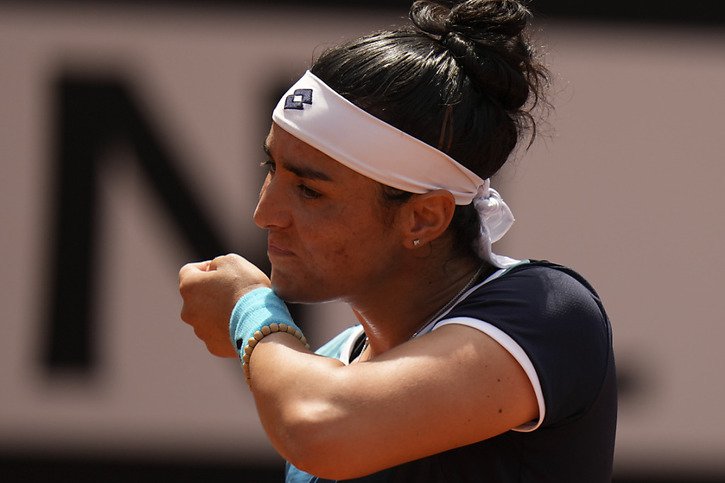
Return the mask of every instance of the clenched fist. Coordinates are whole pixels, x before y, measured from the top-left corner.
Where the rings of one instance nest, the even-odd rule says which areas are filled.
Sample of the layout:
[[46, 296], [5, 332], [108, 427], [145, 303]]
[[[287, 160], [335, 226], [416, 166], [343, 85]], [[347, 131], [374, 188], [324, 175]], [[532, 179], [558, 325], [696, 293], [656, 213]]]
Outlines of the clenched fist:
[[179, 272], [179, 290], [183, 300], [181, 319], [193, 327], [196, 336], [204, 342], [208, 350], [214, 355], [222, 357], [237, 357], [236, 350], [229, 337], [229, 318], [236, 302], [246, 293], [257, 288], [271, 286], [269, 278], [254, 265], [239, 255], [230, 254], [207, 261], [185, 264]]

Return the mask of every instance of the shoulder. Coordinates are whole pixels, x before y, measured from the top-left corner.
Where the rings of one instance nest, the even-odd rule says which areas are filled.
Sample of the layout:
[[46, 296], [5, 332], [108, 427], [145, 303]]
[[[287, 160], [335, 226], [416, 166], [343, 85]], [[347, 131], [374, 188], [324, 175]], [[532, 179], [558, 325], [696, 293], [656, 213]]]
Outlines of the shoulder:
[[608, 329], [607, 317], [599, 296], [586, 279], [570, 268], [543, 261], [533, 261], [512, 268], [494, 279], [480, 285], [474, 290], [452, 310], [449, 316], [474, 316], [478, 312], [483, 311], [491, 323], [499, 319], [503, 321], [526, 321], [528, 325], [546, 324], [550, 330], [560, 323], [575, 321], [579, 324], [590, 323], [603, 329]]
[[448, 314], [440, 324], [455, 323], [479, 327], [506, 347], [514, 347], [526, 356], [540, 382], [545, 402], [547, 421], [562, 420], [586, 410], [599, 393], [606, 375], [611, 368], [612, 348], [611, 326], [598, 295], [583, 277], [571, 269], [546, 262], [537, 261], [518, 266], [477, 287]]

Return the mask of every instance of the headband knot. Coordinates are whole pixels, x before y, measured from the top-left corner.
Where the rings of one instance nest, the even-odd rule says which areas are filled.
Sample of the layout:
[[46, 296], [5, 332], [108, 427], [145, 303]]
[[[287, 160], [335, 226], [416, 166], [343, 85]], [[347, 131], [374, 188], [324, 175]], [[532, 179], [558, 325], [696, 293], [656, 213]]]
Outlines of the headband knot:
[[502, 238], [512, 225], [515, 219], [510, 209], [498, 192], [494, 189], [490, 188], [490, 179], [485, 179], [484, 184], [479, 187], [477, 195], [473, 200], [474, 207], [479, 214], [481, 222], [481, 229], [487, 233], [491, 243], [495, 242]]
[[490, 261], [493, 265], [503, 268], [511, 264], [512, 259], [494, 254], [491, 245], [503, 237], [515, 221], [513, 214], [498, 192], [490, 187], [490, 179], [486, 179], [479, 189], [473, 200], [473, 205], [479, 215], [480, 227], [480, 233], [475, 248], [480, 258]]

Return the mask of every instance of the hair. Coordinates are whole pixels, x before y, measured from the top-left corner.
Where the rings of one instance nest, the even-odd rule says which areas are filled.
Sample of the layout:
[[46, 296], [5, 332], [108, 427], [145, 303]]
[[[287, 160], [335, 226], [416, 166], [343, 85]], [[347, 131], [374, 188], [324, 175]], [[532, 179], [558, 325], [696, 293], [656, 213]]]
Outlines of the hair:
[[[526, 32], [531, 15], [522, 2], [513, 0], [487, 0], [447, 1], [420, 0], [413, 3], [409, 14], [412, 25], [365, 36], [325, 51], [312, 66], [311, 71], [342, 96], [369, 113], [447, 154], [485, 179], [495, 174], [504, 164], [520, 140], [529, 132], [531, 145], [536, 134], [536, 123], [531, 111], [543, 98], [543, 92], [548, 83], [548, 72], [538, 59]], [[480, 228], [477, 214], [472, 205], [457, 206], [449, 229], [453, 232], [456, 250], [471, 256]], [[385, 186], [382, 197], [388, 205], [406, 201], [412, 194]]]

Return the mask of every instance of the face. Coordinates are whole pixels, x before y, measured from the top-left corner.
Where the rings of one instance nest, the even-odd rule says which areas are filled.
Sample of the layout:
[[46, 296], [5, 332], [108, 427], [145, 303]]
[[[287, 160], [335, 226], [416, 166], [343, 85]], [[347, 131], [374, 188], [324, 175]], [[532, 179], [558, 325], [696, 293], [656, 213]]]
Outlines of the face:
[[268, 255], [272, 265], [271, 280], [276, 292], [288, 301], [301, 302], [316, 302], [332, 300], [352, 301], [385, 285], [385, 281], [395, 273], [403, 248], [402, 239], [395, 227], [395, 217], [384, 217], [378, 183], [351, 170], [273, 124], [265, 145], [270, 160], [266, 163], [269, 169], [254, 216], [255, 223], [268, 231]]

